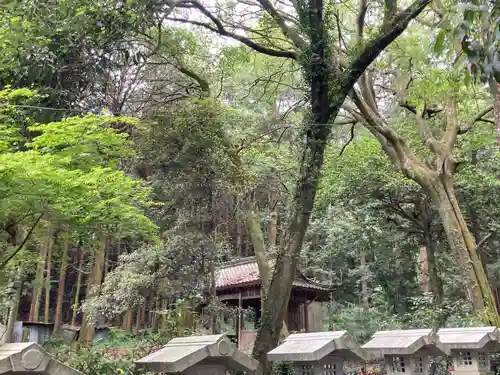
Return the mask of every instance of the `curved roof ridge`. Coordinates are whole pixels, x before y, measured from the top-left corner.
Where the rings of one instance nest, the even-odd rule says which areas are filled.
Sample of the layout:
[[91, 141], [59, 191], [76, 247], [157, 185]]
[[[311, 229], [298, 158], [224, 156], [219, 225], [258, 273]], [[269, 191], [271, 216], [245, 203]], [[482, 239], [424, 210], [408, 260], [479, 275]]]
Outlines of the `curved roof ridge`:
[[[261, 282], [260, 274], [258, 269], [258, 265], [255, 256], [249, 256], [251, 257], [238, 258], [224, 263], [216, 267], [216, 288], [222, 288], [232, 286], [237, 286], [243, 284]], [[299, 287], [318, 289], [328, 291], [332, 289], [331, 286], [312, 280], [305, 276], [298, 266], [296, 269], [297, 273], [294, 279], [294, 286]], [[269, 256], [270, 264], [277, 258], [274, 256]]]

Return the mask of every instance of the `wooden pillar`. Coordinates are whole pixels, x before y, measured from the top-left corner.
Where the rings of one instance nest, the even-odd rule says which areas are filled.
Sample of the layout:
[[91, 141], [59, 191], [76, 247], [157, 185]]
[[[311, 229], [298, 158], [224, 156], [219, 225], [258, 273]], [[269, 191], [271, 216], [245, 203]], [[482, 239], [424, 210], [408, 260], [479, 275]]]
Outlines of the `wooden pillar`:
[[307, 292], [305, 293], [304, 308], [304, 326], [305, 332], [309, 332], [308, 317], [308, 303]]
[[241, 332], [243, 324], [243, 320], [242, 303], [242, 295], [241, 291], [239, 291], [238, 296], [238, 310], [237, 329], [237, 336], [238, 348], [242, 347], [241, 346]]

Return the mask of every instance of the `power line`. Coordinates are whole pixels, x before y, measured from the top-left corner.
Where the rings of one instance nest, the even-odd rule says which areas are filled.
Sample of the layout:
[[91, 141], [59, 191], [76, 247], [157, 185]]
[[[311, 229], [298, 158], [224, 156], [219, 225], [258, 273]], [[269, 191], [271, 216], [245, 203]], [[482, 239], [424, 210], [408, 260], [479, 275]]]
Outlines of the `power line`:
[[[48, 110], [55, 111], [74, 112], [81, 113], [85, 113], [98, 114], [98, 111], [93, 111], [89, 109], [83, 109], [59, 108], [39, 106], [28, 105], [6, 104], [0, 104], [0, 108], [12, 107], [16, 108], [25, 109]], [[280, 124], [285, 125], [293, 125], [322, 126], [345, 125], [355, 125], [359, 121], [348, 119], [350, 120], [344, 120], [339, 123], [326, 123], [326, 124], [310, 122], [289, 123], [285, 122], [280, 122]], [[219, 117], [203, 117], [203, 120], [208, 120], [219, 119]], [[280, 131], [280, 128], [275, 129]], [[123, 116], [127, 116], [125, 113]]]
[[91, 110], [81, 109], [60, 108], [48, 107], [39, 106], [27, 105], [7, 104], [0, 104], [0, 107], [12, 107], [16, 108], [33, 109], [45, 110], [60, 111], [72, 112], [89, 113], [96, 113]]

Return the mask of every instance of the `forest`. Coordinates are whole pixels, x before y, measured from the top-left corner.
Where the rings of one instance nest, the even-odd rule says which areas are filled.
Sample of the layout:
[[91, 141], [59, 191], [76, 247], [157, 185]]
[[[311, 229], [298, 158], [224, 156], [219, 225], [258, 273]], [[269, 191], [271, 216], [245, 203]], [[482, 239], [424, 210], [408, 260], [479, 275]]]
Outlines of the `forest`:
[[[132, 360], [174, 337], [195, 332], [224, 332], [226, 317], [242, 314], [217, 299], [216, 272], [226, 262], [253, 256], [258, 264], [263, 290], [262, 309], [253, 354], [268, 375], [272, 370], [265, 356], [288, 331], [285, 322], [296, 268], [312, 281], [328, 287], [330, 300], [324, 304], [324, 330], [347, 329], [362, 342], [379, 329], [500, 325], [500, 178], [500, 8], [495, 0], [2, 0], [0, 7], [0, 323], [4, 328], [1, 342], [13, 342], [15, 321], [50, 324], [54, 332], [47, 344], [59, 358], [88, 374], [133, 374]], [[65, 342], [60, 336], [67, 327], [78, 327], [78, 344]], [[113, 327], [104, 342], [93, 341], [95, 326]]]

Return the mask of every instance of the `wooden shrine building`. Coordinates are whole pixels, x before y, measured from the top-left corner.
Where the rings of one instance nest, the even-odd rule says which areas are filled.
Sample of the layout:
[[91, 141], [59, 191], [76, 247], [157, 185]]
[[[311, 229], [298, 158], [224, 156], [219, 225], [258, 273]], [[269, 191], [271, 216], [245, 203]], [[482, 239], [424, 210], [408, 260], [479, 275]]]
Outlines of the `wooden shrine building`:
[[[225, 317], [224, 322], [226, 326], [227, 335], [237, 339], [239, 349], [246, 353], [251, 352], [259, 324], [261, 313], [262, 283], [257, 263], [254, 256], [229, 262], [217, 268], [215, 274], [216, 293], [219, 300], [230, 307], [238, 307], [248, 312], [241, 314], [235, 319], [229, 319]], [[331, 288], [308, 279], [297, 269], [288, 308], [287, 327], [289, 332], [315, 332], [324, 330], [324, 321], [323, 302], [329, 301]]]

